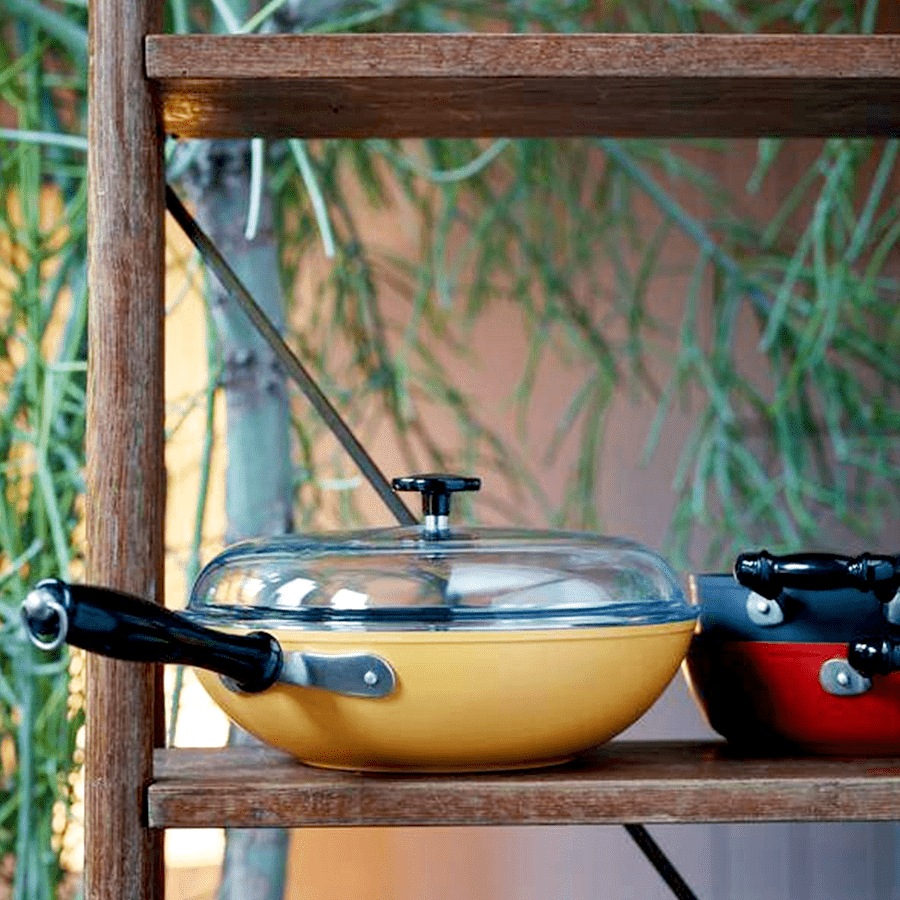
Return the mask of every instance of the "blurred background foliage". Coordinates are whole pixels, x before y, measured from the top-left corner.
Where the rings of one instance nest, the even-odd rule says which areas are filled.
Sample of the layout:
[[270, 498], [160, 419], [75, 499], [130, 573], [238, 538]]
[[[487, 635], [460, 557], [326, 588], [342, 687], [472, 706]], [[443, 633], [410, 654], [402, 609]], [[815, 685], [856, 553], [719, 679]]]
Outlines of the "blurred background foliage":
[[[897, 459], [900, 322], [895, 248], [900, 230], [896, 141], [827, 140], [797, 151], [780, 140], [761, 140], [740, 192], [729, 178], [730, 142], [621, 141], [599, 138], [578, 140], [254, 142], [246, 148], [248, 237], [264, 200], [271, 204], [272, 239], [284, 296], [289, 307], [311, 253], [329, 258], [291, 341], [337, 406], [365, 433], [373, 417], [390, 425], [408, 471], [462, 463], [507, 485], [489, 497], [497, 514], [514, 520], [523, 497], [552, 524], [602, 530], [595, 503], [605, 418], [617, 387], [653, 399], [659, 411], [644, 455], [649, 459], [665, 436], [666, 417], [689, 398], [700, 410], [673, 483], [676, 500], [666, 552], [678, 566], [726, 564], [736, 550], [764, 541], [774, 551], [816, 546], [825, 514], [865, 542], [877, 535], [900, 487]], [[35, 900], [56, 895], [81, 722], [81, 661], [65, 652], [40, 656], [22, 638], [16, 610], [29, 585], [51, 573], [80, 577], [86, 345], [85, 214], [87, 11], [85, 0], [5, 0], [0, 8], [0, 383], [0, 856], [13, 898]], [[640, 3], [461, 0], [451, 3], [374, 0], [279, 0], [251, 6], [232, 0], [167, 0], [167, 28], [173, 31], [516, 30], [869, 32], [878, 25], [878, 3], [843, 0], [646, 0]], [[466, 359], [467, 336], [498, 302], [515, 304], [533, 347], [509, 403], [524, 422], [538, 371], [550, 359], [584, 373], [547, 446], [535, 455], [503, 438], [453, 378], [453, 361]], [[315, 526], [324, 486], [313, 449], [323, 426], [301, 416], [292, 421], [292, 515], [298, 527]], [[388, 208], [399, 200], [417, 215], [418, 253], [400, 259], [366, 238], [360, 221], [371, 208]], [[752, 203], [779, 158], [799, 151], [804, 168], [774, 217], [755, 218]], [[170, 181], [191, 194], [211, 151], [195, 142], [166, 146]], [[560, 503], [550, 502], [537, 475], [567, 440], [579, 445]], [[685, 286], [675, 328], [659, 319], [646, 301], [651, 284], [676, 275]], [[750, 321], [767, 370], [751, 372], [736, 354], [736, 331]], [[427, 427], [427, 409], [435, 405], [452, 424], [461, 444], [452, 453]], [[352, 492], [342, 492], [346, 520], [359, 519]], [[210, 372], [219, 373], [216, 327], [212, 325]], [[385, 290], [404, 304], [402, 317], [387, 311]], [[216, 383], [192, 402], [211, 405]]]

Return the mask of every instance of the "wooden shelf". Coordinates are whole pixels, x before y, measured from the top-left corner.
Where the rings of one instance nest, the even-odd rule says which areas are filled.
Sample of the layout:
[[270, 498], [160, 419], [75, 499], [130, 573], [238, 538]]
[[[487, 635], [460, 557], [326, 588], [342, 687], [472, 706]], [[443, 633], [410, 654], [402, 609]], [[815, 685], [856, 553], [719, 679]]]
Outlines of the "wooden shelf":
[[809, 821], [894, 820], [900, 807], [900, 759], [831, 758], [748, 758], [734, 755], [722, 742], [633, 742], [615, 741], [566, 766], [525, 772], [453, 775], [409, 775], [363, 774], [313, 769], [269, 749], [156, 750], [154, 777], [147, 799], [149, 825], [156, 828], [195, 827], [496, 825]]
[[[145, 39], [145, 65], [168, 133], [189, 137], [454, 137], [599, 135], [671, 137], [840, 136], [900, 136], [900, 35], [856, 36], [790, 35], [607, 35], [415, 34], [231, 36], [154, 34]], [[900, 809], [900, 759], [741, 757], [720, 742], [615, 742], [563, 767], [516, 773], [441, 775], [362, 774], [314, 769], [268, 749], [157, 750], [146, 800], [147, 821], [152, 828], [572, 824], [893, 820]]]
[[145, 42], [147, 76], [157, 82], [165, 131], [185, 137], [305, 137], [552, 136], [575, 135], [683, 137], [700, 136], [886, 136], [900, 134], [900, 35], [854, 36], [805, 35], [479, 34], [255, 35], [149, 35]]

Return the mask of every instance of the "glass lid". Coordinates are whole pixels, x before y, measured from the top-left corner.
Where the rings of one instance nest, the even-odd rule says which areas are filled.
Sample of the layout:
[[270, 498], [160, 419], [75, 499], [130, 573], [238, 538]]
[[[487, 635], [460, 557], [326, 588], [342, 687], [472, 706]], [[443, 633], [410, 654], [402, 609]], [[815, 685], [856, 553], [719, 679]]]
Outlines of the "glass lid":
[[529, 629], [654, 624], [696, 619], [697, 609], [687, 604], [674, 574], [661, 557], [631, 541], [582, 533], [480, 528], [456, 529], [448, 526], [450, 492], [477, 489], [480, 481], [456, 476], [428, 475], [394, 480], [395, 489], [422, 491], [425, 521], [423, 525], [311, 536], [289, 535], [233, 545], [210, 563], [199, 576], [187, 608], [194, 618], [207, 624], [328, 630], [440, 630]]

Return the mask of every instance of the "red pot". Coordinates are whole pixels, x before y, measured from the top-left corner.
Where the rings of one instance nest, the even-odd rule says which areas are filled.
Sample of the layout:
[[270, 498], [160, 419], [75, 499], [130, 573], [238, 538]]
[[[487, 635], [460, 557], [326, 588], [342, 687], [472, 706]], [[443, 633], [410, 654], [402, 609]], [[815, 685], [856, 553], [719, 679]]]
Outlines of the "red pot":
[[896, 755], [900, 750], [900, 673], [872, 678], [869, 689], [856, 695], [836, 695], [826, 690], [821, 681], [822, 668], [833, 659], [846, 664], [847, 643], [786, 643], [736, 640], [724, 641], [697, 633], [692, 640], [685, 662], [685, 672], [693, 693], [712, 728], [731, 742], [753, 750], [800, 750], [808, 753], [846, 755]]
[[818, 553], [774, 558], [764, 552], [739, 556], [734, 575], [695, 575], [690, 578], [690, 600], [701, 608], [697, 628], [683, 666], [695, 698], [712, 728], [731, 742], [751, 751], [800, 752], [845, 755], [895, 755], [900, 752], [900, 657], [896, 619], [900, 598], [900, 557], [840, 557]]

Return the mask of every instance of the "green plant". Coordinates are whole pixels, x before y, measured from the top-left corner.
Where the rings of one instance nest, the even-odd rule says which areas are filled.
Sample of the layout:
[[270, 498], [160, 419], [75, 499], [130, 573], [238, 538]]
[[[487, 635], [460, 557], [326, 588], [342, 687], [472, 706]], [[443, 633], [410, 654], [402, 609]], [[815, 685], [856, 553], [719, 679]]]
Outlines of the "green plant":
[[[504, 145], [481, 175], [449, 183], [408, 175], [413, 165], [399, 148], [378, 142], [361, 147], [323, 145], [315, 158], [326, 192], [337, 191], [357, 156], [364, 156], [371, 190], [387, 192], [370, 163], [373, 151], [390, 161], [411, 202], [433, 218], [423, 236], [423, 264], [402, 270], [410, 313], [397, 327], [403, 352], [383, 353], [377, 270], [385, 263], [364, 255], [348, 202], [331, 201], [340, 261], [321, 295], [322, 317], [299, 339], [311, 363], [328, 370], [329, 331], [336, 317], [354, 336], [358, 388], [382, 392], [396, 424], [426, 459], [440, 455], [413, 415], [423, 395], [439, 398], [483, 456], [480, 463], [519, 480], [529, 465], [503, 447], [464, 401], [430, 352], [435, 338], [463, 343], [463, 335], [499, 299], [513, 299], [535, 339], [514, 400], [525, 418], [534, 378], [545, 357], [590, 360], [592, 366], [561, 417], [550, 453], [576, 429], [581, 449], [564, 506], [547, 517], [582, 527], [599, 527], [593, 507], [604, 418], [614, 392], [624, 384], [658, 397], [659, 412], [646, 453], [652, 455], [672, 408], [691, 391], [704, 398], [695, 431], [688, 442], [675, 485], [679, 497], [668, 550], [682, 565], [692, 561], [691, 542], [698, 528], [712, 535], [707, 562], [720, 565], [741, 548], [763, 541], [783, 549], [817, 543], [825, 512], [865, 539], [873, 539], [900, 486], [895, 460], [897, 364], [890, 347], [897, 334], [896, 282], [889, 265], [897, 239], [898, 205], [886, 186], [896, 174], [896, 142], [832, 140], [821, 143], [804, 177], [771, 221], [755, 221], [729, 213], [743, 198], [727, 195], [712, 174], [729, 149], [723, 145], [705, 172], [690, 163], [690, 149], [600, 139], [567, 144], [527, 141]], [[672, 276], [666, 242], [687, 237], [696, 249], [694, 259], [682, 257], [679, 269], [690, 277], [681, 327], [671, 334], [655, 319], [646, 298], [653, 281]], [[416, 168], [446, 173], [485, 153], [479, 144], [426, 142]], [[754, 323], [759, 339], [755, 373], [736, 354], [735, 330], [747, 319]], [[681, 201], [686, 189], [701, 191], [714, 210], [704, 222]], [[763, 141], [757, 172], [748, 172], [751, 191], [764, 181], [777, 146]], [[285, 235], [293, 256], [314, 237], [310, 220]], [[658, 386], [649, 374], [654, 356], [669, 361], [671, 378]], [[700, 338], [707, 321], [712, 338]]]
[[[30, 584], [50, 574], [75, 572], [80, 552], [72, 537], [78, 529], [83, 491], [81, 465], [84, 430], [86, 294], [83, 274], [84, 194], [64, 159], [57, 162], [39, 144], [21, 143], [3, 157], [4, 184], [16, 187], [5, 192], [0, 213], [0, 323], [5, 351], [2, 362], [0, 448], [0, 737], [12, 765], [3, 775], [5, 800], [0, 806], [0, 856], [15, 855], [14, 897], [51, 897], [61, 873], [58, 860], [58, 803], [67, 804], [73, 789], [69, 777], [76, 758], [75, 741], [82, 718], [79, 705], [70, 698], [68, 652], [40, 653], [24, 639], [17, 610]], [[54, 193], [47, 185], [48, 178], [60, 179], [64, 191]], [[28, 108], [23, 102], [22, 116], [27, 120]]]
[[15, 857], [12, 897], [53, 897], [62, 874], [59, 860], [60, 830], [73, 789], [70, 777], [77, 760], [76, 739], [82, 720], [79, 698], [71, 693], [68, 652], [40, 653], [24, 640], [17, 608], [31, 583], [55, 573], [77, 573], [81, 555], [76, 541], [83, 499], [82, 465], [84, 430], [86, 299], [85, 274], [85, 208], [83, 115], [84, 95], [84, 10], [72, 9], [65, 16], [40, 6], [9, 4], [0, 17], [0, 102], [15, 115], [16, 131], [0, 130], [0, 331], [4, 345], [0, 361], [0, 717], [0, 740], [6, 761], [0, 813], [0, 858]]

